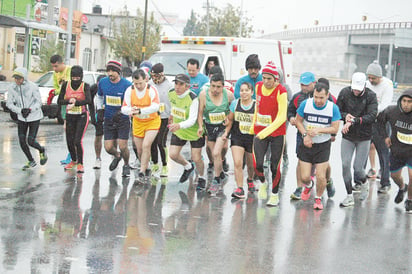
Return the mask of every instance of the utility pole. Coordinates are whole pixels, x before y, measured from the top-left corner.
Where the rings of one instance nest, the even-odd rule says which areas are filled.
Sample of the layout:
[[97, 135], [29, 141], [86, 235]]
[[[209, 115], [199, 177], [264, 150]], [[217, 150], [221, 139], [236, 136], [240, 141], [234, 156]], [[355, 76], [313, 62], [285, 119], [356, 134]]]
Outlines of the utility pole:
[[241, 0], [240, 14], [239, 23], [239, 37], [242, 37], [242, 23], [243, 7], [243, 0]]
[[206, 6], [203, 6], [203, 8], [206, 8], [206, 18], [207, 16], [206, 28], [207, 36], [210, 36], [210, 10], [212, 7], [210, 3], [209, 4], [209, 0], [206, 1]]
[[142, 60], [140, 61], [144, 61], [146, 48], [146, 37], [147, 21], [147, 14], [148, 4], [148, 0], [145, 0], [145, 6], [144, 23], [143, 35], [142, 48]]
[[65, 60], [65, 64], [70, 65], [71, 49], [71, 42], [72, 32], [73, 14], [73, 1], [69, 1], [68, 15], [67, 28], [66, 48]]

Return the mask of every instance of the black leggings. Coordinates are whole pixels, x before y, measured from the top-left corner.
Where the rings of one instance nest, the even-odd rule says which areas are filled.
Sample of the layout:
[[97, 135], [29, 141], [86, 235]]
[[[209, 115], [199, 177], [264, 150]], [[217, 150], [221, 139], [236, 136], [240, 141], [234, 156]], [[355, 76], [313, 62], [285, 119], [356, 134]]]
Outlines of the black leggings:
[[80, 115], [66, 114], [66, 136], [67, 146], [71, 156], [72, 160], [73, 161], [78, 163], [83, 164], [83, 148], [82, 141], [83, 137], [88, 125], [89, 121], [89, 112], [84, 113]]
[[272, 193], [278, 193], [279, 187], [279, 183], [281, 179], [281, 175], [279, 166], [280, 164], [280, 160], [282, 157], [285, 141], [285, 135], [275, 137], [269, 136], [261, 140], [255, 137], [253, 147], [253, 159], [254, 163], [255, 171], [261, 182], [265, 182], [264, 167], [264, 159], [266, 152], [269, 148], [271, 153], [270, 160], [270, 167], [272, 175]]
[[[40, 123], [40, 120], [29, 122], [24, 122], [19, 120], [18, 123], [18, 135], [20, 146], [22, 150], [26, 156], [29, 161], [33, 161], [34, 160], [30, 151], [29, 146], [30, 146], [36, 149], [40, 152], [44, 152], [44, 148], [36, 141], [36, 138]], [[28, 132], [28, 137], [27, 134], [27, 130]]]
[[167, 128], [168, 122], [168, 118], [162, 118], [160, 128], [158, 133], [155, 139], [152, 144], [151, 149], [151, 154], [152, 162], [155, 164], [159, 163], [158, 162], [158, 149], [159, 149], [163, 166], [167, 166], [166, 151], [165, 152], [168, 130], [168, 126]]

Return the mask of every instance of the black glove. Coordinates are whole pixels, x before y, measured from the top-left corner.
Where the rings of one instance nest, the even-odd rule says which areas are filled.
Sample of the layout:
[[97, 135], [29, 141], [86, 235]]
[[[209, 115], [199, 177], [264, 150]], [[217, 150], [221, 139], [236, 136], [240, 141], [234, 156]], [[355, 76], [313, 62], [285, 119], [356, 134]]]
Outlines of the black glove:
[[121, 121], [122, 114], [120, 110], [116, 112], [113, 116], [113, 122], [118, 123]]
[[104, 109], [101, 109], [97, 110], [97, 122], [102, 123], [104, 120]]
[[31, 111], [31, 109], [27, 108], [22, 108], [21, 111], [23, 118], [27, 118]]

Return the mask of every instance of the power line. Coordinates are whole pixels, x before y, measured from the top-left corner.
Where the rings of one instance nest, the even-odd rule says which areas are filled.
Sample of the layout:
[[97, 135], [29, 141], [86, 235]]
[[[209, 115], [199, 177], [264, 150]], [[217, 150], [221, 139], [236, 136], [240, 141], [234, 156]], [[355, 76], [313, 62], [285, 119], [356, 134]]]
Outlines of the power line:
[[173, 26], [174, 25], [170, 23], [165, 16], [160, 10], [157, 6], [155, 2], [153, 0], [149, 1], [152, 3], [156, 10], [161, 16], [170, 27], [175, 31], [180, 34], [180, 32]]

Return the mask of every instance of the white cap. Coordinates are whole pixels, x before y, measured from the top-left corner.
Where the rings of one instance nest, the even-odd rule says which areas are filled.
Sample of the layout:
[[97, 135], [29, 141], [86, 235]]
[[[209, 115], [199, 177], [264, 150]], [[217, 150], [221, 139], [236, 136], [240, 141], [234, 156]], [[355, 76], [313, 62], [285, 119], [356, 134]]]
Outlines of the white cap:
[[366, 83], [366, 77], [365, 73], [359, 72], [357, 72], [353, 74], [352, 79], [351, 87], [354, 91], [355, 90], [363, 91], [365, 87]]

